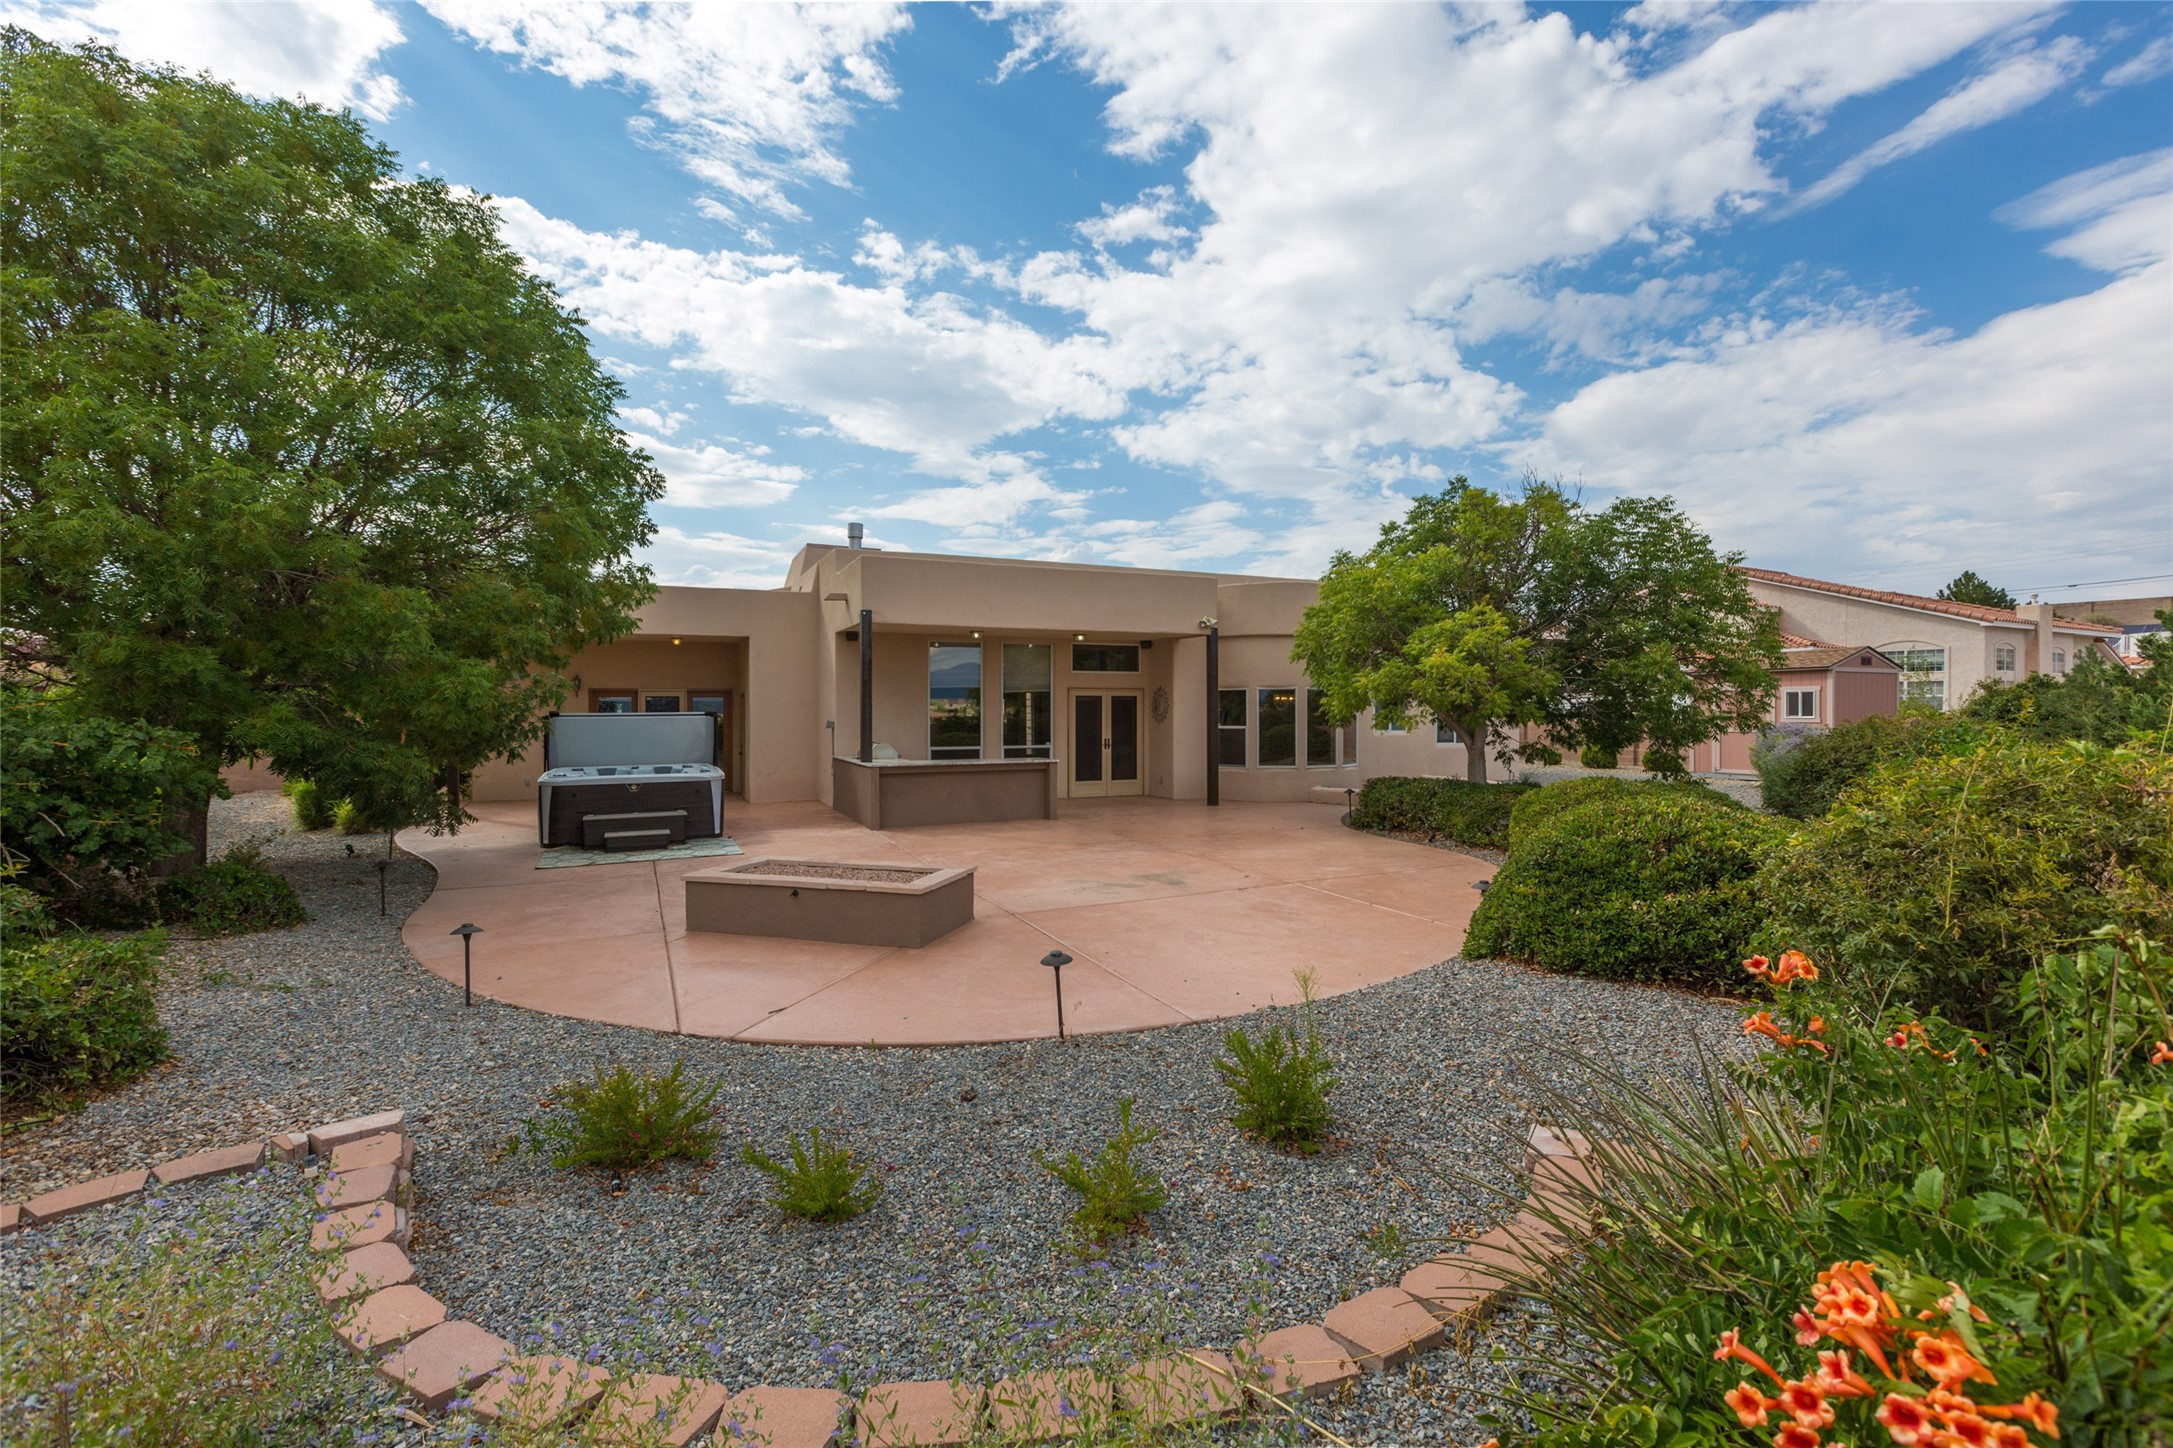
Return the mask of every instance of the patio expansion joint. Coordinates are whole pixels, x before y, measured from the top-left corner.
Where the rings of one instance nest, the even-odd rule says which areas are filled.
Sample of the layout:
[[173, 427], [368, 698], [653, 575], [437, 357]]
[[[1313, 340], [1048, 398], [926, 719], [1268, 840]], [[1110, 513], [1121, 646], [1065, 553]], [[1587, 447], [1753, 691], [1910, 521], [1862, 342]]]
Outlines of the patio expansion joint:
[[667, 972], [667, 982], [673, 1010], [672, 1033], [684, 1034], [678, 983], [676, 977], [676, 967], [669, 918], [664, 906], [662, 877], [654, 861], [649, 866], [658, 907], [659, 930], [663, 945]]

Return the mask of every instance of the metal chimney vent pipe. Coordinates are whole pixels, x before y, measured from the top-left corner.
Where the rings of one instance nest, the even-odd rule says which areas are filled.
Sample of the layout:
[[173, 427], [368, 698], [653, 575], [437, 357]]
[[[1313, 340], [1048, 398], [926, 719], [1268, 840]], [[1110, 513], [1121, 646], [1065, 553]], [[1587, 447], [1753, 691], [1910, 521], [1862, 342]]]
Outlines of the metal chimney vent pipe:
[[864, 547], [864, 528], [862, 523], [855, 521], [848, 524], [848, 546], [853, 549], [860, 549]]

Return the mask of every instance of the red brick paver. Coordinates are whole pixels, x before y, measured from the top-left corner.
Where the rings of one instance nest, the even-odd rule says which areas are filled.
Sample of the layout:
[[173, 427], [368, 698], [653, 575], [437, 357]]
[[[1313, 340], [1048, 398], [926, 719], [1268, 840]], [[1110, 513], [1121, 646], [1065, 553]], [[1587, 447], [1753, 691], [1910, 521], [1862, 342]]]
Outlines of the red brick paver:
[[316, 1127], [306, 1134], [311, 1154], [325, 1156], [340, 1145], [366, 1137], [404, 1129], [405, 1111], [397, 1109]]
[[864, 1448], [947, 1448], [966, 1443], [976, 1436], [988, 1394], [981, 1386], [935, 1381], [878, 1384], [862, 1397], [855, 1414], [855, 1441]]
[[164, 1186], [255, 1170], [263, 1161], [266, 1151], [264, 1142], [201, 1152], [160, 1164], [152, 1170], [152, 1177]]
[[277, 1159], [290, 1163], [299, 1161], [309, 1154], [308, 1135], [302, 1132], [288, 1132], [273, 1136], [267, 1144], [270, 1154]]
[[445, 1322], [446, 1306], [415, 1285], [399, 1285], [372, 1293], [343, 1312], [335, 1329], [343, 1341], [356, 1350], [373, 1356], [386, 1352]]
[[1085, 1369], [1075, 1369], [1062, 1372], [1038, 1372], [999, 1382], [989, 1391], [988, 1408], [999, 1437], [1006, 1442], [1044, 1442], [1085, 1432], [1108, 1433], [1115, 1416], [1114, 1389], [1110, 1383]]
[[328, 1210], [381, 1200], [395, 1200], [402, 1184], [402, 1173], [396, 1165], [388, 1163], [330, 1175], [317, 1192], [317, 1203]]
[[1197, 1418], [1230, 1416], [1241, 1408], [1244, 1395], [1234, 1379], [1234, 1369], [1227, 1355], [1212, 1350], [1191, 1350], [1134, 1364], [1120, 1375], [1117, 1398], [1125, 1411], [1133, 1415], [1141, 1427], [1158, 1428]]
[[341, 1209], [322, 1215], [311, 1227], [311, 1245], [314, 1250], [323, 1251], [356, 1248], [389, 1241], [405, 1250], [410, 1235], [407, 1212], [389, 1202], [378, 1201]]
[[394, 1131], [362, 1138], [339, 1145], [332, 1150], [329, 1164], [332, 1171], [343, 1173], [388, 1163], [405, 1170], [412, 1170], [413, 1139], [403, 1132]]
[[1354, 1363], [1370, 1371], [1382, 1371], [1441, 1345], [1444, 1340], [1443, 1326], [1428, 1307], [1400, 1288], [1379, 1288], [1337, 1305], [1324, 1316], [1323, 1325], [1329, 1334], [1347, 1345]]
[[32, 1223], [44, 1224], [134, 1195], [142, 1190], [149, 1180], [149, 1173], [142, 1169], [103, 1177], [37, 1196], [23, 1204], [24, 1212]]
[[838, 1439], [840, 1422], [852, 1400], [832, 1390], [757, 1386], [738, 1393], [727, 1402], [719, 1420], [718, 1435], [727, 1442], [767, 1448], [827, 1448]]
[[607, 1386], [594, 1412], [599, 1434], [608, 1441], [661, 1442], [665, 1448], [683, 1448], [715, 1427], [730, 1395], [725, 1386], [696, 1379], [657, 1374], [636, 1374]]
[[1343, 1346], [1318, 1325], [1305, 1324], [1279, 1329], [1240, 1345], [1234, 1364], [1247, 1381], [1281, 1399], [1320, 1397], [1359, 1377], [1360, 1371]]
[[[464, 1389], [486, 1377], [514, 1355], [510, 1344], [470, 1322], [454, 1320], [432, 1326], [377, 1363], [377, 1372], [402, 1386], [427, 1408], [442, 1409]], [[396, 1287], [389, 1292], [412, 1290]]]
[[545, 1426], [583, 1411], [601, 1395], [608, 1383], [608, 1374], [570, 1358], [555, 1356], [527, 1356], [508, 1361], [472, 1392], [469, 1410], [488, 1421], [508, 1421], [533, 1426]]
[[317, 1292], [326, 1303], [335, 1303], [364, 1292], [411, 1283], [415, 1280], [414, 1267], [402, 1249], [388, 1241], [361, 1246], [345, 1253], [343, 1257], [321, 1269], [316, 1279]]
[[21, 1204], [11, 1202], [0, 1204], [0, 1235], [5, 1235], [19, 1230], [28, 1224], [27, 1217]]

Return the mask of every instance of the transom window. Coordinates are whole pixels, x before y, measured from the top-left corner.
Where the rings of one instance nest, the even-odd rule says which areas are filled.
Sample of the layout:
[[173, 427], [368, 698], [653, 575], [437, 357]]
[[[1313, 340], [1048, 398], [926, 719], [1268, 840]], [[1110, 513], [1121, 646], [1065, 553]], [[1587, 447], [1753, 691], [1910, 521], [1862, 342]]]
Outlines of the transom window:
[[1792, 688], [1783, 691], [1783, 720], [1816, 720], [1819, 716], [1819, 691], [1814, 688]]
[[1140, 649], [1138, 645], [1119, 645], [1075, 643], [1072, 649], [1072, 668], [1074, 672], [1138, 672], [1140, 667]]
[[934, 759], [977, 759], [981, 757], [982, 713], [981, 707], [982, 657], [980, 644], [931, 643], [929, 657], [929, 758]]

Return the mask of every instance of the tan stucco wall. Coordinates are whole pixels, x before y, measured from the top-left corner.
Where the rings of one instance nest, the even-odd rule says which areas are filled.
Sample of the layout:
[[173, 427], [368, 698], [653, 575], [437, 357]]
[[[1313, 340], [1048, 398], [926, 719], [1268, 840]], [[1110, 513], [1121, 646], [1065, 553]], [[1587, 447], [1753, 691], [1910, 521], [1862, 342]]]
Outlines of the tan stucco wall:
[[[1949, 709], [1958, 706], [1984, 679], [1996, 677], [2013, 682], [2036, 668], [2035, 630], [2027, 625], [1992, 625], [1874, 602], [1774, 585], [1760, 580], [1749, 580], [1751, 591], [1759, 601], [1780, 609], [1782, 630], [1835, 644], [1890, 649], [1937, 647], [1947, 649], [1946, 702]], [[2015, 646], [2017, 667], [2013, 673], [1994, 673], [1994, 648], [2002, 643]]]

